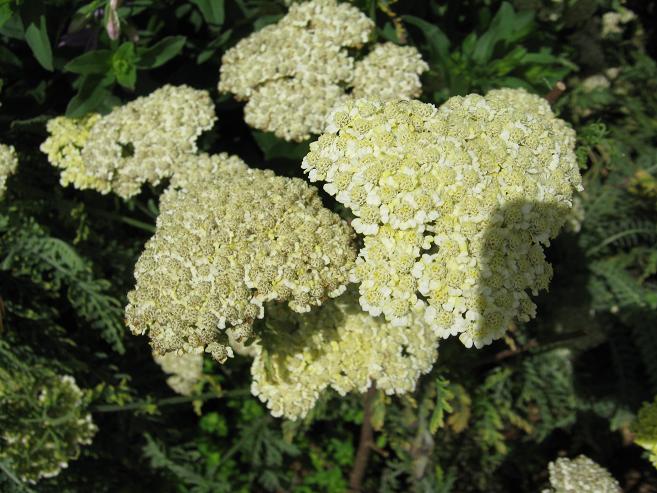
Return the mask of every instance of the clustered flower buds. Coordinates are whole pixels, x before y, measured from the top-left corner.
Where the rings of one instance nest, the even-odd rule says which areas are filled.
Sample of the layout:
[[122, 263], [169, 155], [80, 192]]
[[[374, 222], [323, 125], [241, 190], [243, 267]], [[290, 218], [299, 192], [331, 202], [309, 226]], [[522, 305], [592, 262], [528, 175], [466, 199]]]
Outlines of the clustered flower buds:
[[124, 198], [128, 198], [138, 193], [145, 182], [156, 185], [164, 178], [172, 176], [179, 164], [185, 161], [185, 157], [197, 153], [196, 140], [202, 132], [211, 128], [216, 120], [213, 104], [207, 92], [184, 86], [166, 85], [150, 94], [114, 109], [109, 115], [90, 114], [80, 119], [57, 117], [48, 123], [49, 138], [42, 144], [41, 150], [46, 153], [51, 164], [62, 169], [61, 181], [63, 185], [71, 184], [79, 189], [94, 189], [104, 193], [113, 192]]
[[203, 373], [203, 354], [185, 353], [180, 355], [174, 352], [161, 355], [153, 352], [153, 357], [155, 361], [162, 369], [165, 373], [170, 375], [166, 381], [170, 388], [179, 394], [187, 396], [192, 395], [195, 387], [201, 378]]
[[657, 467], [657, 396], [652, 403], [648, 402], [644, 403], [639, 411], [637, 418], [632, 427], [634, 435], [634, 442], [638, 445], [646, 449], [649, 454], [649, 459], [656, 469]]
[[421, 89], [419, 75], [429, 68], [414, 47], [400, 47], [390, 43], [379, 45], [361, 61], [356, 61], [347, 53], [347, 48], [360, 48], [368, 41], [375, 24], [355, 7], [335, 0], [312, 0], [291, 6], [288, 14], [277, 23], [266, 27], [244, 39], [223, 55], [219, 91], [232, 93], [240, 100], [248, 100], [245, 109], [245, 121], [254, 128], [272, 132], [285, 140], [302, 141], [323, 131], [326, 117], [333, 107], [351, 97], [347, 91], [352, 90], [355, 95], [372, 95], [385, 99], [406, 99], [419, 96]]
[[187, 164], [194, 173], [176, 175], [167, 191], [162, 195], [156, 233], [149, 241], [135, 268], [136, 287], [128, 296], [129, 304], [126, 309], [127, 324], [136, 335], [148, 332], [155, 352], [201, 353], [205, 350], [221, 363], [232, 354], [225, 329], [230, 328], [238, 342], [250, 338], [253, 321], [263, 316], [263, 304], [268, 301], [287, 302], [292, 310], [302, 313], [343, 292], [356, 256], [353, 233], [347, 224], [323, 206], [316, 190], [302, 180], [275, 176], [273, 172], [250, 169], [238, 159], [223, 155], [190, 157]]
[[550, 265], [545, 261], [542, 246], [557, 234], [572, 203], [572, 192], [582, 188], [574, 151], [575, 133], [561, 120], [555, 117], [546, 101], [523, 90], [503, 89], [480, 96], [453, 97], [439, 108], [416, 101], [373, 102], [364, 99], [348, 102], [331, 113], [326, 131], [312, 146], [302, 165], [312, 181], [325, 181], [324, 189], [354, 213], [353, 228], [365, 237], [352, 280], [360, 283], [360, 303], [373, 317], [382, 313], [393, 325], [409, 325], [411, 313], [424, 308], [426, 321], [442, 336], [457, 335], [467, 347], [481, 347], [502, 336], [514, 318], [526, 321], [535, 315], [535, 306], [527, 293], [547, 288], [551, 275]]
[[3, 197], [6, 190], [6, 184], [8, 177], [14, 173], [18, 165], [18, 159], [14, 147], [8, 145], [0, 144], [0, 199]]
[[419, 377], [430, 370], [437, 357], [437, 338], [434, 332], [422, 319], [421, 313], [416, 316], [411, 327], [403, 328], [394, 327], [381, 317], [372, 317], [362, 311], [355, 296], [349, 293], [303, 315], [294, 314], [280, 306], [268, 308], [261, 338], [254, 343], [255, 358], [251, 368], [252, 378], [251, 392], [266, 403], [273, 416], [281, 416], [293, 420], [304, 417], [314, 406], [323, 391], [331, 387], [342, 396], [351, 391], [365, 392], [373, 382], [388, 394], [401, 394], [413, 391]]
[[543, 490], [543, 493], [619, 493], [622, 491], [619, 484], [608, 471], [584, 455], [581, 455], [574, 459], [560, 458], [549, 464], [550, 489]]
[[84, 394], [77, 385], [73, 377], [52, 375], [46, 378], [28, 379], [23, 375], [16, 379], [23, 388], [15, 389], [24, 395], [36, 396], [36, 398], [17, 398], [11, 391], [11, 386], [16, 385], [16, 381], [0, 384], [0, 414], [3, 418], [3, 427], [0, 431], [0, 461], [6, 461], [21, 480], [34, 484], [41, 478], [54, 477], [74, 459], [80, 455], [80, 446], [90, 444], [97, 429], [83, 404]]

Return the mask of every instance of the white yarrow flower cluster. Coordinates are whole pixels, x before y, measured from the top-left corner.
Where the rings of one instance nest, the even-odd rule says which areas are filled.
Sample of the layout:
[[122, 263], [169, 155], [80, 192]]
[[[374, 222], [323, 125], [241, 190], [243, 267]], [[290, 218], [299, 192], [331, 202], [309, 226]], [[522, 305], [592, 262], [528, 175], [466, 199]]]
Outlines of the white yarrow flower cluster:
[[225, 329], [230, 329], [237, 341], [249, 339], [254, 320], [263, 316], [263, 304], [268, 301], [287, 302], [292, 310], [303, 312], [344, 291], [356, 256], [353, 233], [349, 226], [336, 215], [323, 207], [317, 191], [302, 180], [279, 177], [268, 171], [250, 169], [238, 159], [222, 155], [189, 158], [189, 174], [176, 174], [168, 190], [162, 195], [156, 233], [148, 242], [135, 268], [136, 287], [128, 296], [126, 315], [127, 324], [135, 334], [148, 333], [155, 353], [208, 353], [221, 363], [232, 354]]
[[203, 354], [189, 353], [179, 354], [172, 352], [161, 355], [153, 352], [153, 357], [156, 363], [161, 367], [163, 372], [170, 375], [166, 380], [169, 387], [179, 394], [187, 396], [192, 394], [196, 385], [203, 375]]
[[549, 464], [550, 489], [543, 490], [543, 493], [620, 493], [622, 490], [619, 484], [608, 471], [584, 455], [581, 455], [574, 459], [560, 458]]
[[16, 152], [13, 146], [2, 144], [0, 144], [0, 199], [3, 197], [6, 190], [7, 179], [16, 171], [18, 164], [18, 160]]
[[437, 357], [437, 338], [434, 332], [422, 319], [421, 313], [414, 314], [412, 326], [401, 329], [388, 323], [381, 317], [373, 317], [361, 311], [356, 297], [349, 293], [303, 315], [291, 313], [283, 307], [268, 309], [261, 339], [253, 344], [255, 356], [251, 371], [253, 378], [251, 392], [266, 403], [273, 416], [294, 420], [305, 417], [325, 390], [332, 388], [342, 396], [349, 392], [365, 392], [373, 382], [388, 394], [401, 394], [413, 391], [419, 377], [430, 370]]
[[572, 193], [582, 187], [574, 152], [575, 134], [563, 121], [555, 117], [546, 101], [522, 90], [502, 89], [481, 96], [453, 97], [438, 109], [418, 101], [385, 103], [363, 100], [350, 102], [331, 113], [326, 132], [312, 146], [302, 165], [312, 181], [325, 181], [324, 189], [352, 211], [356, 218], [351, 222], [355, 230], [365, 236], [352, 281], [360, 282], [361, 306], [373, 316], [382, 314], [395, 325], [409, 325], [411, 313], [424, 307], [426, 319], [441, 336], [458, 335], [466, 347], [481, 347], [502, 336], [513, 319], [528, 320], [535, 315], [535, 306], [528, 293], [547, 288], [552, 268], [545, 260], [542, 247], [557, 234], [572, 203]]
[[301, 141], [323, 131], [326, 117], [333, 107], [350, 98], [349, 90], [361, 95], [373, 95], [385, 99], [407, 99], [418, 96], [421, 91], [420, 74], [429, 69], [417, 50], [411, 47], [400, 47], [390, 43], [378, 45], [362, 61], [356, 61], [348, 53], [347, 48], [360, 48], [367, 43], [375, 24], [354, 6], [334, 0], [312, 0], [291, 6], [288, 14], [275, 24], [267, 26], [244, 39], [224, 54], [222, 60], [219, 91], [233, 93], [237, 99], [248, 101], [245, 107], [245, 121], [254, 128], [271, 132], [288, 141]]
[[106, 116], [93, 114], [80, 118], [57, 117], [48, 123], [49, 138], [42, 144], [41, 150], [48, 155], [50, 163], [62, 169], [61, 181], [63, 185], [71, 184], [80, 189], [94, 189], [104, 193], [114, 192], [125, 199], [137, 194], [145, 182], [156, 185], [163, 179], [171, 177], [186, 157], [197, 152], [196, 140], [202, 132], [211, 129], [216, 119], [213, 104], [207, 91], [197, 90], [184, 85], [178, 86], [166, 85], [148, 95], [116, 108]]

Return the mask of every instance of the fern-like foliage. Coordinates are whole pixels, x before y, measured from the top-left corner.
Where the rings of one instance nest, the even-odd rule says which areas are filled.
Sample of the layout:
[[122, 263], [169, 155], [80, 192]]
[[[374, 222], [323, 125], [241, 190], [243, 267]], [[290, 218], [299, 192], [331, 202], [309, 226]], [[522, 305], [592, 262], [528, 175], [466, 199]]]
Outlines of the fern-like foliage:
[[15, 281], [25, 280], [55, 299], [64, 291], [77, 318], [94, 329], [99, 331], [104, 340], [110, 344], [115, 351], [123, 354], [124, 348], [122, 340], [124, 329], [122, 304], [110, 291], [110, 281], [95, 277], [90, 262], [78, 254], [74, 248], [63, 240], [51, 236], [34, 219], [20, 215], [3, 216], [1, 222], [0, 253], [1, 257], [0, 270], [8, 272]]

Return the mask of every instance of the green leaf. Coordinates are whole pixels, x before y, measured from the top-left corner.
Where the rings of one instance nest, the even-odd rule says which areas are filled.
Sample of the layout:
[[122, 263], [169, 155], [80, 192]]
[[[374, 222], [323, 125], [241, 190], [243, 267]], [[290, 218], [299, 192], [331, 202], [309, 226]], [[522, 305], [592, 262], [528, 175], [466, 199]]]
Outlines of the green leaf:
[[81, 77], [81, 83], [77, 94], [72, 98], [67, 107], [66, 112], [66, 116], [71, 117], [81, 117], [88, 113], [98, 110], [107, 99], [112, 96], [108, 88], [114, 80], [114, 76], [110, 73], [104, 77], [94, 74]]
[[204, 50], [199, 53], [196, 60], [196, 64], [201, 64], [205, 62], [214, 56], [215, 56], [220, 47], [226, 43], [232, 34], [232, 30], [228, 29], [220, 34], [216, 39], [209, 44], [207, 44]]
[[428, 47], [431, 60], [434, 62], [439, 62], [447, 60], [449, 56], [450, 41], [440, 28], [418, 17], [406, 15], [402, 17], [404, 21], [419, 28], [423, 33], [428, 43]]
[[4, 46], [0, 45], [0, 63], [9, 65], [13, 65], [17, 67], [22, 67], [22, 61], [12, 52]]
[[138, 56], [137, 67], [144, 69], [150, 69], [158, 67], [164, 64], [179, 54], [182, 50], [186, 41], [186, 36], [171, 36], [163, 39], [151, 47], [138, 51]]
[[4, 25], [14, 14], [14, 8], [10, 1], [4, 1], [0, 3], [0, 27]]
[[283, 16], [279, 14], [273, 15], [267, 15], [259, 16], [257, 20], [254, 23], [254, 29], [257, 31], [267, 26], [268, 25], [273, 24], [279, 21]]
[[450, 388], [450, 382], [441, 376], [436, 379], [435, 386], [436, 398], [433, 411], [429, 423], [429, 429], [432, 434], [436, 433], [438, 429], [444, 426], [446, 412], [447, 414], [453, 411], [451, 403], [454, 397], [454, 393]]
[[477, 44], [477, 37], [476, 33], [472, 32], [465, 38], [462, 44], [461, 48], [462, 54], [467, 58], [471, 57], [474, 49]]
[[71, 72], [83, 75], [94, 74], [106, 74], [110, 69], [110, 61], [112, 58], [111, 50], [103, 49], [85, 53], [73, 59], [64, 66], [65, 71]]
[[212, 25], [219, 26], [223, 24], [225, 16], [224, 0], [191, 0], [191, 2], [198, 7], [207, 23]]
[[48, 71], [54, 71], [52, 48], [48, 37], [46, 24], [45, 7], [44, 3], [33, 0], [25, 2], [21, 8], [21, 19], [23, 23], [25, 40], [39, 63]]
[[135, 45], [131, 42], [124, 42], [113, 54], [111, 62], [112, 67], [112, 71], [115, 76], [118, 83], [123, 86], [129, 89], [134, 89], [136, 81], [136, 63], [137, 57], [135, 51]]
[[515, 42], [519, 41], [530, 33], [533, 27], [533, 14], [529, 12], [516, 13], [512, 5], [507, 2], [503, 2], [500, 8], [494, 17], [487, 31], [479, 38], [472, 55], [472, 59], [478, 64], [484, 64], [490, 60], [493, 55], [494, 50], [498, 42], [503, 41], [508, 45]]

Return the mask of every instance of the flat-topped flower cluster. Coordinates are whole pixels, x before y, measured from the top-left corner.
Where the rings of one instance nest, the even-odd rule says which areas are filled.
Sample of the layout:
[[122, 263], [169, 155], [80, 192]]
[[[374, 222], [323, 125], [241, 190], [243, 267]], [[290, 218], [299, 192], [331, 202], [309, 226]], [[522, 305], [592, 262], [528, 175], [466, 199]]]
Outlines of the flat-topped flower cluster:
[[4, 196], [7, 185], [7, 179], [16, 171], [18, 164], [18, 158], [15, 149], [11, 145], [0, 144], [0, 199]]
[[383, 102], [367, 100], [350, 101], [331, 113], [326, 132], [314, 143], [302, 166], [312, 181], [325, 181], [324, 189], [354, 213], [353, 228], [366, 237], [352, 279], [360, 284], [361, 306], [372, 315], [382, 314], [395, 325], [409, 325], [411, 313], [424, 307], [426, 319], [442, 337], [458, 334], [465, 345], [480, 347], [502, 336], [513, 319], [527, 320], [535, 315], [535, 306], [527, 294], [547, 287], [552, 273], [541, 248], [558, 232], [564, 221], [564, 212], [572, 206], [572, 193], [582, 187], [574, 152], [575, 134], [563, 121], [555, 117], [546, 101], [522, 90], [493, 90], [484, 97], [476, 95], [452, 98], [439, 108], [416, 101]]
[[295, 314], [278, 305], [269, 310], [262, 336], [253, 346], [255, 356], [251, 371], [253, 379], [251, 387], [252, 393], [266, 403], [272, 414], [294, 420], [306, 416], [324, 391], [330, 388], [342, 395], [351, 392], [365, 392], [373, 382], [388, 394], [401, 394], [413, 391], [420, 376], [430, 370], [437, 358], [438, 339], [430, 326], [423, 321], [421, 313], [416, 314], [411, 327], [394, 327], [381, 317], [373, 317], [362, 311], [354, 294], [350, 292], [306, 314]]
[[153, 357], [156, 362], [168, 376], [166, 381], [170, 388], [179, 394], [187, 396], [192, 395], [195, 387], [203, 375], [203, 354], [190, 353], [178, 354], [174, 352], [163, 354], [153, 353]]
[[219, 91], [232, 93], [240, 100], [248, 101], [244, 109], [245, 121], [254, 128], [272, 132], [285, 140], [302, 141], [323, 131], [327, 114], [338, 104], [352, 97], [374, 96], [381, 99], [407, 99], [419, 96], [421, 89], [419, 75], [429, 68], [415, 47], [401, 47], [391, 43], [379, 44], [360, 61], [356, 61], [346, 49], [362, 48], [368, 41], [374, 28], [374, 23], [354, 6], [334, 0], [312, 0], [291, 6], [288, 14], [275, 24], [267, 26], [241, 41], [225, 53], [222, 59]]
[[207, 91], [197, 90], [184, 85], [178, 86], [166, 85], [152, 93], [116, 108], [109, 115], [90, 114], [82, 118], [57, 117], [49, 121], [47, 126], [50, 137], [41, 145], [41, 150], [46, 153], [51, 164], [62, 169], [61, 180], [62, 185], [70, 184], [79, 189], [94, 189], [102, 193], [114, 192], [125, 199], [139, 193], [144, 183], [156, 185], [165, 178], [171, 177], [179, 166], [185, 166], [185, 157], [197, 153], [196, 140], [202, 132], [211, 129], [216, 119], [213, 104]]
[[275, 176], [274, 172], [250, 169], [239, 158], [223, 155], [190, 157], [188, 164], [194, 173], [176, 175], [169, 189], [162, 195], [156, 233], [148, 242], [135, 268], [136, 287], [128, 296], [129, 303], [126, 309], [127, 324], [135, 334], [148, 333], [156, 353], [179, 352], [196, 353], [209, 352], [221, 363], [232, 354], [225, 329], [230, 328], [237, 341], [248, 340], [254, 320], [263, 316], [263, 304], [269, 301], [287, 302], [293, 311], [304, 312], [343, 292], [356, 256], [353, 231], [337, 215], [324, 208], [316, 190], [302, 180]]
[[622, 490], [616, 479], [604, 468], [586, 456], [581, 455], [573, 459], [563, 458], [559, 458], [549, 464], [549, 475], [551, 488], [542, 491], [544, 493], [620, 493]]

